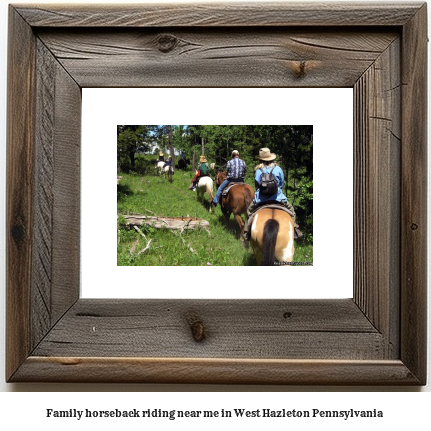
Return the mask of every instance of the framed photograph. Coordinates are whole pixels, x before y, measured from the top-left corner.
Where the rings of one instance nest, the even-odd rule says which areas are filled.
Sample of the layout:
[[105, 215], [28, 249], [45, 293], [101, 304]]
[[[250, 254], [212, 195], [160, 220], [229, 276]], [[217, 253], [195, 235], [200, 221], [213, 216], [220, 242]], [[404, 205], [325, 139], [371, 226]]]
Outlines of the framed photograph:
[[[276, 3], [121, 5], [15, 5], [9, 6], [7, 137], [7, 201], [6, 228], [7, 254], [6, 379], [10, 382], [117, 382], [328, 385], [426, 385], [427, 196], [427, 18], [426, 3]], [[275, 88], [323, 88], [351, 88], [353, 92], [353, 279], [353, 298], [162, 298], [84, 298], [81, 294], [81, 193], [81, 155], [82, 95], [85, 88]], [[255, 283], [271, 280], [271, 269], [261, 269]], [[333, 213], [342, 218], [342, 211], [332, 207], [328, 216], [328, 229], [333, 229]], [[331, 275], [313, 282], [331, 285]], [[332, 273], [340, 271], [334, 251]], [[289, 284], [291, 266], [280, 280]]]
[[[171, 298], [243, 299], [296, 298], [300, 299], [353, 298], [353, 88], [139, 88], [113, 89], [85, 88], [82, 92], [82, 110], [81, 183], [87, 185], [81, 189], [81, 298]], [[152, 124], [167, 118], [171, 120], [174, 141], [191, 153], [190, 146], [200, 155], [202, 151], [201, 140], [195, 145], [195, 134], [175, 136], [182, 127], [175, 125], [180, 119], [186, 123], [207, 125], [211, 121], [218, 125], [197, 126], [197, 132], [213, 133], [205, 146], [204, 153], [209, 160], [221, 165], [230, 159], [231, 152], [226, 147], [226, 137], [236, 137], [236, 143], [231, 147], [240, 149], [240, 158], [247, 162], [246, 182], [254, 187], [254, 176], [260, 144], [254, 151], [250, 148], [257, 136], [265, 135], [264, 142], [276, 153], [278, 162], [282, 157], [289, 162], [281, 164], [286, 174], [284, 192], [294, 206], [303, 238], [295, 242], [294, 258], [295, 266], [308, 266], [289, 273], [289, 283], [284, 282], [285, 271], [278, 270], [271, 275], [271, 283], [264, 286], [254, 281], [259, 279], [261, 269], [256, 263], [252, 244], [245, 245], [240, 239], [240, 227], [232, 214], [227, 222], [219, 205], [209, 213], [207, 195], [200, 199], [189, 187], [194, 174], [192, 167], [182, 171], [175, 157], [176, 170], [171, 181], [156, 173], [154, 154], [136, 153], [134, 170], [129, 170], [130, 152], [120, 158], [119, 185], [112, 174], [117, 168], [117, 124], [141, 124], [146, 121]], [[328, 197], [333, 196], [336, 184], [336, 196], [342, 196], [342, 214], [330, 230], [325, 224]], [[209, 225], [197, 230], [182, 229], [191, 215]], [[127, 136], [136, 128], [152, 137], [154, 126], [130, 126]], [[145, 221], [149, 225], [127, 226], [121, 224], [117, 230], [112, 229], [125, 214], [124, 223]], [[95, 173], [99, 179], [109, 179], [106, 187], [92, 187]], [[315, 278], [331, 277], [331, 283], [324, 286], [314, 283]], [[333, 272], [331, 267], [335, 253], [341, 271]], [[344, 233], [339, 241], [333, 241], [334, 230]], [[311, 153], [309, 137], [318, 143]], [[288, 119], [301, 126], [282, 125]], [[215, 183], [216, 169], [210, 168], [211, 177]], [[222, 278], [238, 280], [232, 283], [222, 282]], [[204, 100], [205, 109], [195, 100]], [[158, 280], [149, 284], [143, 280]], [[300, 144], [301, 152], [294, 150]], [[313, 238], [319, 239], [313, 246]], [[312, 173], [312, 184], [308, 179]]]

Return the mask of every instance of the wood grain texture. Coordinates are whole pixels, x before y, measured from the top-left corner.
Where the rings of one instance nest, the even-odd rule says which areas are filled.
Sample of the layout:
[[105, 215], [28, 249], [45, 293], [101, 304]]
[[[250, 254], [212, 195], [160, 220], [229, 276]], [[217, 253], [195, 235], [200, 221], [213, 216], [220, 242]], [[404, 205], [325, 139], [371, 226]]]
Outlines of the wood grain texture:
[[[426, 34], [426, 6], [409, 2], [405, 4], [332, 3], [324, 4], [230, 4], [131, 6], [10, 6], [8, 82], [7, 291], [7, 353], [6, 380], [31, 381], [330, 384], [372, 384], [417, 385], [426, 383]], [[79, 300], [79, 204], [81, 87], [164, 86], [298, 86], [353, 87], [355, 94], [355, 271], [353, 300], [302, 301], [102, 300]]]
[[377, 329], [390, 340], [387, 346], [390, 357], [395, 358], [399, 356], [399, 338], [397, 332], [392, 330], [397, 321], [399, 310], [399, 292], [392, 287], [399, 285], [400, 219], [400, 205], [401, 127], [400, 114], [401, 98], [400, 37], [394, 41], [364, 73], [355, 85], [354, 99], [355, 113], [355, 128], [354, 153], [356, 154], [354, 168], [354, 211], [356, 215], [354, 221], [354, 246], [356, 251], [354, 259], [355, 289], [355, 300]]
[[[247, 358], [251, 359], [274, 358], [352, 358], [352, 351], [355, 359], [385, 359], [384, 339], [363, 314], [352, 300], [324, 301], [264, 301], [242, 300], [233, 301], [177, 300], [92, 300], [82, 299], [76, 304], [35, 349], [34, 354], [40, 356], [103, 356], [186, 357]], [[197, 344], [190, 327], [190, 321], [201, 321], [206, 336], [204, 342]], [[113, 338], [120, 341], [118, 345], [110, 343]]]
[[30, 5], [16, 5], [17, 10], [31, 26], [40, 27], [186, 27], [267, 26], [275, 27], [280, 26], [395, 26], [403, 25], [413, 17], [422, 3], [410, 2], [388, 4], [384, 3], [352, 2], [316, 3], [307, 2], [301, 3], [278, 2], [261, 4], [245, 3], [207, 3], [183, 4], [164, 4], [139, 6], [134, 4], [118, 5]]
[[33, 160], [34, 116], [35, 108], [34, 85], [35, 39], [30, 28], [14, 10], [10, 10], [9, 17], [8, 71], [7, 128], [7, 157], [6, 236], [7, 245], [6, 270], [6, 300], [8, 305], [6, 316], [7, 331], [6, 340], [7, 357], [6, 362], [6, 375], [9, 376], [28, 356], [32, 348], [30, 315], [31, 311], [31, 263], [33, 224]]
[[94, 382], [102, 383], [108, 381], [115, 383], [134, 383], [138, 382], [157, 383], [177, 383], [240, 384], [303, 385], [394, 385], [402, 386], [419, 384], [416, 378], [401, 361], [343, 360], [258, 360], [187, 358], [119, 358], [87, 357], [29, 357], [14, 377], [15, 381], [58, 382]]
[[425, 3], [415, 16], [403, 29], [403, 43], [402, 84], [402, 177], [401, 192], [402, 204], [401, 217], [402, 221], [401, 228], [402, 241], [401, 246], [401, 357], [414, 373], [424, 380], [426, 376], [426, 362], [427, 338], [426, 327], [418, 323], [426, 320], [427, 256], [427, 118], [427, 92], [423, 90], [427, 80], [427, 9]]
[[54, 108], [55, 116], [54, 139], [55, 147], [53, 176], [54, 174], [53, 193], [54, 199], [52, 207], [53, 220], [52, 273], [51, 314], [52, 324], [61, 317], [79, 297], [80, 277], [80, 191], [81, 184], [80, 171], [81, 141], [81, 89], [66, 71], [57, 63], [55, 79], [55, 101]]
[[55, 118], [53, 110], [49, 108], [54, 106], [55, 96], [55, 87], [54, 80], [56, 72], [56, 61], [43, 44], [37, 41], [36, 74], [36, 86], [38, 93], [36, 100], [36, 132], [34, 190], [35, 195], [34, 204], [34, 219], [36, 228], [34, 234], [34, 241], [36, 245], [32, 256], [32, 301], [33, 305], [32, 316], [32, 344], [35, 345], [42, 339], [52, 326], [51, 313], [52, 272], [53, 220], [52, 208], [53, 204], [54, 171], [54, 142]]
[[352, 87], [366, 69], [370, 67], [379, 56], [398, 35], [393, 32], [356, 32], [328, 31], [312, 32], [298, 29], [294, 30], [260, 29], [252, 31], [245, 29], [210, 29], [190, 31], [175, 30], [158, 32], [146, 29], [140, 31], [114, 32], [110, 30], [73, 32], [67, 31], [39, 31], [38, 35], [61, 63], [82, 87], [163, 87], [167, 86], [196, 87], [205, 86], [228, 87], [305, 87]]
[[75, 133], [80, 127], [80, 89], [45, 46], [38, 39], [37, 44], [36, 118], [35, 127], [36, 138], [35, 142], [34, 209], [34, 239], [32, 289], [32, 299], [34, 306], [32, 312], [32, 329], [33, 345], [37, 344], [57, 320], [79, 298], [79, 249], [80, 185], [79, 169], [80, 161], [80, 135]]

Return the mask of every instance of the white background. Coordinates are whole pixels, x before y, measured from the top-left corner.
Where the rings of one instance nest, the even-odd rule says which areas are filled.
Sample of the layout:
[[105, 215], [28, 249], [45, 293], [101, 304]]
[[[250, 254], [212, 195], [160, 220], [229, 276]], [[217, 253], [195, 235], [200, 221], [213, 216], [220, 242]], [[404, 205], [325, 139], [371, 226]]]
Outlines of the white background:
[[[83, 89], [82, 202], [82, 297], [90, 298], [262, 298], [351, 298], [353, 290], [353, 89], [269, 89], [174, 89]], [[314, 229], [313, 266], [277, 267], [271, 270], [271, 277], [263, 285], [254, 281], [261, 280], [261, 268], [255, 267], [116, 267], [116, 128], [117, 124], [313, 124], [314, 193], [313, 210]], [[157, 282], [162, 270], [165, 278], [175, 279], [175, 285]], [[234, 283], [220, 283], [220, 278], [242, 280]], [[205, 279], [205, 289], [190, 280]], [[208, 101], [205, 106], [196, 106], [195, 99]], [[93, 160], [98, 160], [96, 174]], [[236, 100], [241, 100], [241, 109], [237, 106]], [[336, 237], [334, 230], [344, 233]], [[99, 214], [95, 225], [94, 214]]]
[[[431, 384], [423, 388], [385, 387], [312, 387], [258, 386], [153, 385], [73, 384], [6, 384], [0, 378], [0, 423], [3, 429], [31, 427], [46, 430], [93, 429], [98, 426], [108, 427], [126, 425], [129, 430], [141, 430], [150, 425], [188, 429], [205, 427], [213, 429], [228, 425], [218, 421], [142, 422], [136, 423], [113, 421], [79, 423], [79, 429], [76, 420], [45, 420], [45, 408], [55, 408], [65, 410], [71, 408], [107, 409], [116, 408], [163, 408], [167, 409], [250, 408], [304, 408], [308, 409], [376, 408], [385, 410], [385, 418], [381, 420], [358, 420], [350, 421], [316, 419], [311, 422], [258, 422], [251, 420], [244, 422], [228, 422], [232, 426], [239, 429], [239, 425], [250, 427], [270, 425], [274, 429], [285, 429], [297, 425], [315, 425], [333, 430], [340, 429], [358, 430], [369, 429], [426, 429], [430, 422], [429, 414]], [[5, 184], [6, 42], [7, 28], [7, 2], [1, 2], [0, 9], [0, 160], [1, 185]], [[4, 228], [0, 233], [0, 267], [1, 279], [0, 314], [4, 317], [4, 284], [5, 250]], [[0, 337], [0, 369], [4, 371], [4, 319], [2, 319]], [[0, 186], [0, 206], [4, 209], [5, 188]], [[4, 210], [0, 215], [0, 223], [4, 227]], [[240, 393], [217, 393], [221, 391], [235, 391]], [[120, 395], [110, 393], [116, 391], [125, 391]], [[13, 3], [28, 3], [17, 0]], [[58, 0], [50, 3], [65, 3]], [[392, 392], [383, 394], [379, 391]], [[174, 392], [181, 391], [181, 395]], [[76, 3], [71, 0], [67, 3]]]

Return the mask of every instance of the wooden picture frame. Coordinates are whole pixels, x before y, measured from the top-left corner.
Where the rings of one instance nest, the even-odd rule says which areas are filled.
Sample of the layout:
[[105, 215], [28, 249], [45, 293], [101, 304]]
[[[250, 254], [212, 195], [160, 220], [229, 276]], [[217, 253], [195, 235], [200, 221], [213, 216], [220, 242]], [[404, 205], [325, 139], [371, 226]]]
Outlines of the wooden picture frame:
[[[6, 379], [10, 382], [141, 382], [259, 384], [426, 385], [427, 139], [427, 94], [426, 77], [427, 16], [425, 3], [314, 3], [155, 5], [11, 5], [9, 11], [7, 136], [7, 300]], [[101, 300], [81, 299], [79, 255], [81, 87], [161, 87], [350, 87], [354, 89], [354, 299], [327, 300]]]

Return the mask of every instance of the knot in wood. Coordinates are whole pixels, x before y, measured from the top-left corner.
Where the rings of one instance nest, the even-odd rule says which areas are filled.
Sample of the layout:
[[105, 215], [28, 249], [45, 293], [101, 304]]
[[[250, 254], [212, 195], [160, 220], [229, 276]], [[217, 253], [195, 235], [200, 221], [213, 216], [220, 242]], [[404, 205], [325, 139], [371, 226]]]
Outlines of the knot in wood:
[[300, 61], [288, 61], [288, 66], [294, 74], [297, 79], [301, 79], [306, 77], [309, 72], [314, 69], [317, 68], [321, 67], [322, 63], [320, 61], [314, 60], [304, 60]]
[[205, 340], [206, 336], [206, 329], [202, 320], [193, 315], [187, 317], [187, 321], [191, 330], [192, 335], [193, 339], [197, 342], [201, 342]]
[[418, 225], [416, 223], [412, 223], [411, 226], [411, 230], [417, 230], [418, 229]]
[[306, 73], [307, 64], [306, 61], [303, 61], [295, 63], [293, 69], [298, 79], [305, 77]]
[[158, 48], [160, 52], [166, 53], [173, 50], [177, 45], [178, 43], [178, 39], [176, 36], [169, 34], [163, 34], [165, 35], [160, 35], [157, 39]]
[[16, 244], [20, 244], [24, 241], [25, 237], [25, 229], [23, 225], [19, 223], [15, 223], [17, 224], [12, 225], [11, 229], [11, 233], [12, 237]]

